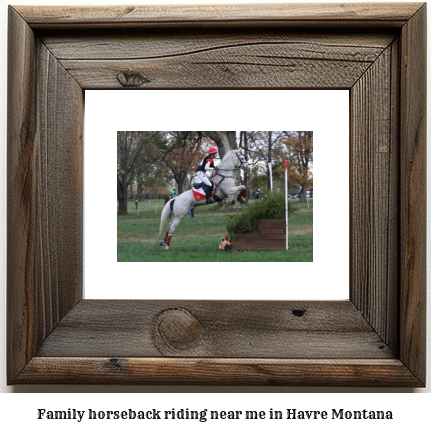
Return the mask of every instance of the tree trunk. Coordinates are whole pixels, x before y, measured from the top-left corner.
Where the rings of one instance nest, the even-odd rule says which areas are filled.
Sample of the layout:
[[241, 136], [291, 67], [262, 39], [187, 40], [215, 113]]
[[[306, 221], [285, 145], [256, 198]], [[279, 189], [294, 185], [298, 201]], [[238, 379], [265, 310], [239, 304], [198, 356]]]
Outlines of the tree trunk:
[[[247, 162], [248, 159], [248, 147], [247, 132], [245, 131], [243, 131], [244, 145], [244, 157]], [[244, 171], [244, 186], [246, 187], [246, 191], [248, 191], [248, 175], [247, 171]], [[248, 200], [249, 198], [247, 193], [245, 200], [246, 204], [248, 204]]]
[[127, 196], [127, 188], [126, 188], [123, 193], [120, 199], [119, 200], [119, 206], [118, 215], [126, 215], [128, 214], [127, 205], [128, 201]]
[[210, 138], [216, 142], [218, 147], [218, 150], [220, 158], [223, 158], [226, 153], [230, 150], [233, 150], [237, 148], [236, 141], [236, 131], [209, 131], [208, 133]]
[[300, 200], [301, 202], [305, 202], [307, 201], [307, 197], [306, 184], [304, 183], [302, 184], [301, 185], [301, 189]]
[[[237, 149], [236, 136], [236, 131], [209, 131], [208, 133], [210, 138], [216, 142], [218, 147], [219, 155], [220, 159], [222, 159], [228, 151]], [[240, 174], [239, 170], [234, 171], [234, 176], [235, 184], [238, 185], [241, 183]]]
[[268, 131], [268, 147], [267, 162], [268, 178], [268, 182], [267, 186], [269, 191], [271, 191], [271, 173], [269, 169], [269, 164], [272, 164], [272, 131]]
[[183, 177], [182, 175], [177, 178], [179, 179], [175, 179], [177, 183], [178, 187], [177, 190], [177, 194], [180, 195], [184, 190], [184, 175]]
[[117, 197], [119, 202], [118, 215], [126, 215], [128, 214], [127, 205], [128, 199], [127, 194], [128, 184], [122, 185], [121, 186], [120, 182], [117, 182]]

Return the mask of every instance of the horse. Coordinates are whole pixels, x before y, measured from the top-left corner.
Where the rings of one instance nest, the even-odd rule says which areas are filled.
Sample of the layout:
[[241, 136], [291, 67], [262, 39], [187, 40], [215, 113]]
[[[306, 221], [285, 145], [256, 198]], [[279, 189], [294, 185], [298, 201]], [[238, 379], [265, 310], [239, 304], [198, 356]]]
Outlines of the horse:
[[[212, 194], [215, 203], [222, 201], [230, 195], [240, 192], [245, 191], [245, 185], [235, 186], [234, 175], [235, 170], [243, 169], [249, 173], [250, 168], [245, 159], [239, 150], [229, 150], [221, 161], [211, 179], [213, 184], [213, 190]], [[204, 194], [197, 193], [196, 190], [202, 187], [202, 183], [193, 183], [194, 190], [187, 190], [169, 201], [162, 210], [160, 224], [159, 237], [162, 233], [165, 221], [169, 214], [173, 211], [174, 217], [168, 225], [164, 239], [160, 241], [159, 246], [164, 246], [165, 251], [169, 249], [171, 238], [173, 233], [180, 222], [188, 213], [192, 209], [198, 206], [204, 205], [208, 205]]]

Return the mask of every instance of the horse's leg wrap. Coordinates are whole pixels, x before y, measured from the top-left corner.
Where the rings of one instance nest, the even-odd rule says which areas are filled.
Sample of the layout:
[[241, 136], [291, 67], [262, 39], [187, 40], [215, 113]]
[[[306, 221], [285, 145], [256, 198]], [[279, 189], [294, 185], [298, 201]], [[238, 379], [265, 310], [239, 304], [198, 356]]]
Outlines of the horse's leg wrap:
[[166, 234], [164, 238], [164, 243], [168, 246], [170, 245], [171, 237], [169, 234], [169, 230], [167, 233], [166, 231]]
[[247, 195], [247, 193], [245, 189], [243, 191], [242, 189], [237, 197], [237, 201], [242, 201]]

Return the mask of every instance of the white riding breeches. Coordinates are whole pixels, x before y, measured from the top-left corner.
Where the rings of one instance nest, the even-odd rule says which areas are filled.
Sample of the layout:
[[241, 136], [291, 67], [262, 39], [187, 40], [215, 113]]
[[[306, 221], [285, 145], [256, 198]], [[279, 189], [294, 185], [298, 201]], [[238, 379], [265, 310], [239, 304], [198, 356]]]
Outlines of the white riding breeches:
[[205, 171], [199, 171], [196, 173], [200, 180], [206, 184], [206, 185], [211, 186], [211, 182], [210, 181], [204, 172]]

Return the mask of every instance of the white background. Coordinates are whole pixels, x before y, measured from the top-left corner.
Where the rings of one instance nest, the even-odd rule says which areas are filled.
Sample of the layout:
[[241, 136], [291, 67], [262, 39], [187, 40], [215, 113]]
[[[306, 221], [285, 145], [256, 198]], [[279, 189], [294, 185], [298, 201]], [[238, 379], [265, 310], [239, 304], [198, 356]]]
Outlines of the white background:
[[[294, 406], [299, 408], [320, 410], [341, 407], [356, 409], [393, 409], [396, 416], [394, 422], [378, 421], [330, 422], [318, 421], [272, 424], [254, 423], [255, 429], [270, 426], [272, 430], [287, 430], [293, 426], [312, 431], [317, 427], [324, 431], [344, 430], [361, 431], [365, 429], [374, 431], [396, 428], [426, 427], [429, 422], [429, 408], [431, 401], [431, 384], [425, 390], [370, 388], [294, 388], [252, 387], [240, 388], [231, 386], [214, 388], [208, 387], [180, 387], [109, 386], [47, 385], [19, 386], [7, 387], [5, 383], [5, 268], [3, 259], [0, 271], [2, 283], [1, 287], [0, 306], [2, 313], [0, 324], [0, 393], [0, 427], [5, 430], [19, 430], [24, 427], [28, 430], [75, 430], [79, 425], [73, 422], [47, 422], [41, 423], [36, 420], [36, 408], [61, 409], [75, 408], [80, 409], [117, 409], [125, 407], [138, 409], [166, 405], [170, 408], [195, 407], [204, 405], [216, 409], [234, 409], [240, 407], [284, 409]], [[1, 73], [0, 100], [4, 101], [0, 106], [0, 127], [2, 131], [1, 146], [5, 148], [6, 101], [6, 74], [5, 70], [6, 58], [7, 10], [6, 2], [1, 2]], [[36, 1], [32, 0], [15, 0], [13, 4], [85, 4], [94, 4], [103, 5], [120, 3], [120, 1], [98, 0], [79, 1], [75, 0]], [[201, 429], [205, 428], [237, 430], [241, 427], [253, 428], [251, 424], [229, 424], [195, 425], [176, 423], [173, 427], [177, 430], [193, 427]], [[118, 426], [141, 431], [150, 426], [146, 424], [108, 423], [104, 422], [96, 424], [106, 430], [118, 430]], [[6, 190], [1, 189], [0, 210], [3, 223], [0, 230], [0, 239], [5, 246], [5, 230], [4, 223]], [[227, 1], [209, 0], [190, 1], [182, 0], [183, 3], [222, 3]], [[173, 1], [153, 0], [148, 2], [135, 0], [135, 4], [173, 3]], [[79, 424], [81, 430], [94, 430], [95, 424]], [[4, 150], [0, 155], [0, 167], [6, 169]], [[106, 394], [91, 395], [91, 392], [108, 393], [122, 392], [122, 395]], [[431, 358], [430, 347], [430, 337], [428, 337], [428, 364]], [[232, 0], [232, 3], [250, 3], [254, 0], [242, 1]], [[428, 383], [431, 383], [431, 374], [428, 366]], [[428, 335], [431, 333], [431, 327], [428, 323]], [[414, 392], [427, 394], [410, 395]], [[428, 298], [428, 312], [431, 307]], [[165, 392], [172, 392], [168, 394], [158, 395]], [[24, 393], [40, 393], [36, 395]]]
[[[269, 299], [312, 300], [347, 299], [349, 294], [349, 95], [348, 90], [330, 91], [244, 90], [232, 91], [195, 90], [187, 91], [95, 91], [86, 91], [85, 114], [85, 227], [85, 298], [114, 299]], [[206, 283], [202, 283], [202, 277], [195, 277], [197, 263], [117, 263], [117, 218], [114, 204], [116, 196], [116, 130], [314, 130], [313, 262], [301, 263], [218, 263], [210, 267]], [[103, 179], [103, 200], [98, 199], [100, 192], [100, 179]], [[225, 232], [214, 238], [214, 249], [218, 247], [219, 239]], [[172, 237], [171, 250], [175, 249], [175, 232]], [[198, 208], [194, 217], [200, 217]], [[181, 222], [176, 229], [181, 232]], [[267, 111], [261, 107], [273, 107]], [[142, 205], [149, 206], [147, 200]]]

